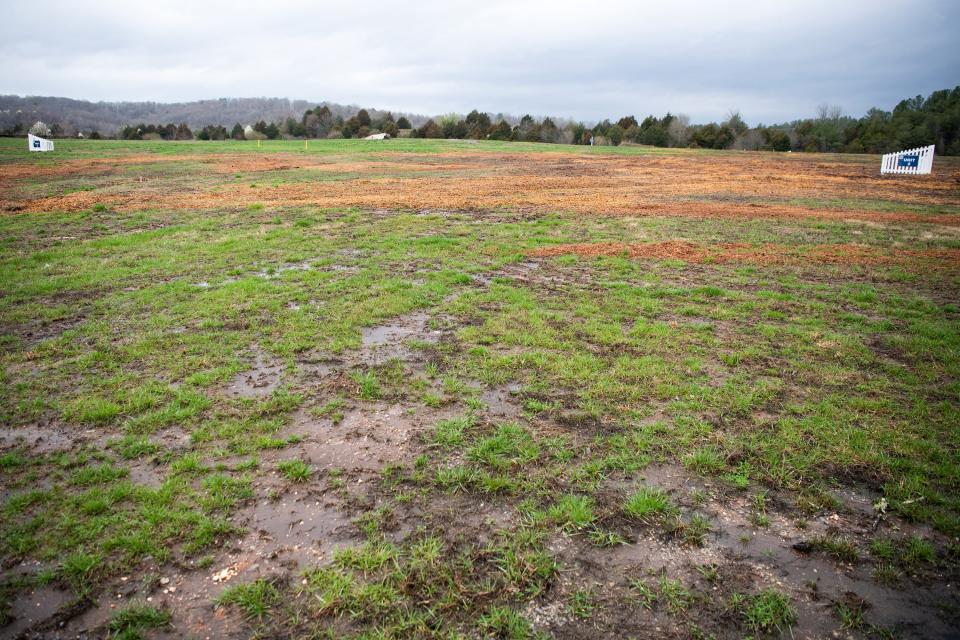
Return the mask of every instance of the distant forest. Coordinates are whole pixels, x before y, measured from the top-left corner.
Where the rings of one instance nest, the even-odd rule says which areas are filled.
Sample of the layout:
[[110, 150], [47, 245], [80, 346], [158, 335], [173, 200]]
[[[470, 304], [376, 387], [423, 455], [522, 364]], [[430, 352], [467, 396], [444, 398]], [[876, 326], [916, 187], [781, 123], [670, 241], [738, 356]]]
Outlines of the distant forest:
[[452, 114], [431, 118], [414, 114], [400, 114], [327, 102], [314, 106], [307, 102], [273, 98], [225, 99], [172, 104], [152, 103], [93, 103], [63, 98], [0, 96], [0, 135], [24, 135], [38, 120], [47, 124], [44, 132], [56, 137], [108, 137], [126, 139], [204, 139], [356, 138], [381, 133], [403, 137], [491, 140], [604, 145], [638, 144], [665, 147], [821, 152], [880, 153], [933, 144], [940, 155], [960, 155], [960, 86], [901, 101], [890, 112], [873, 107], [860, 119], [843, 114], [840, 108], [823, 105], [815, 116], [783, 124], [748, 126], [739, 113], [732, 113], [722, 122], [693, 124], [683, 115], [648, 116], [640, 120], [632, 115], [593, 124], [545, 117], [493, 115], [475, 110], [466, 115]]

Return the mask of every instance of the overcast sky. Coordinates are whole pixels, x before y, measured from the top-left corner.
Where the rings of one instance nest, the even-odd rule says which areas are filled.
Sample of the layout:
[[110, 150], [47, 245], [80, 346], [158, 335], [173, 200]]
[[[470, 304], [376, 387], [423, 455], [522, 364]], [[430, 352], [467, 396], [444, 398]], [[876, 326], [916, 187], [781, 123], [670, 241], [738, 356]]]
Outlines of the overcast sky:
[[948, 0], [760, 0], [754, 1], [658, 0], [654, 2], [530, 2], [490, 0], [426, 2], [279, 0], [272, 2], [77, 0], [4, 0], [2, 10], [4, 34], [0, 42], [0, 93], [62, 96], [93, 100], [183, 101], [204, 98], [270, 96], [323, 100], [428, 114], [478, 109], [496, 113], [551, 115], [590, 120], [633, 114], [686, 113], [696, 122], [723, 118], [730, 110], [739, 110], [750, 124], [784, 121], [811, 115], [820, 103], [842, 105], [845, 113], [858, 116], [874, 105], [890, 110], [900, 99], [960, 84], [960, 2]]

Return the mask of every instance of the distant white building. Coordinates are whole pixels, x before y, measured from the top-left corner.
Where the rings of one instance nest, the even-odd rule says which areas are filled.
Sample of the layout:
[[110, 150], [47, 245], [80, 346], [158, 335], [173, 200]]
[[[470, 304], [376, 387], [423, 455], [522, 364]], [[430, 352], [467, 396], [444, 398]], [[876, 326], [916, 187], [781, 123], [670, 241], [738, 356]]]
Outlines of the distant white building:
[[260, 140], [268, 138], [264, 133], [256, 130], [249, 124], [244, 127], [244, 138], [248, 140]]
[[34, 151], [45, 152], [54, 150], [54, 145], [53, 141], [30, 134], [28, 134], [28, 151]]
[[366, 140], [385, 140], [390, 139], [390, 135], [386, 133], [378, 133], [369, 135], [364, 138]]

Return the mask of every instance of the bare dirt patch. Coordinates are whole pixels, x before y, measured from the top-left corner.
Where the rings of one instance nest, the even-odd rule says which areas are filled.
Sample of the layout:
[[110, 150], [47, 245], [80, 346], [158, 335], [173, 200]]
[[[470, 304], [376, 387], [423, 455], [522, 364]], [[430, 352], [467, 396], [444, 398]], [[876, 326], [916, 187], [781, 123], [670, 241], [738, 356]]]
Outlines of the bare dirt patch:
[[413, 411], [400, 404], [373, 403], [363, 405], [345, 415], [343, 419], [336, 423], [326, 418], [316, 418], [307, 411], [301, 411], [296, 414], [290, 432], [304, 437], [302, 442], [286, 450], [288, 455], [293, 454], [320, 470], [335, 470], [370, 472], [378, 471], [388, 464], [402, 460], [407, 454], [412, 437], [430, 425], [437, 416], [431, 411]]

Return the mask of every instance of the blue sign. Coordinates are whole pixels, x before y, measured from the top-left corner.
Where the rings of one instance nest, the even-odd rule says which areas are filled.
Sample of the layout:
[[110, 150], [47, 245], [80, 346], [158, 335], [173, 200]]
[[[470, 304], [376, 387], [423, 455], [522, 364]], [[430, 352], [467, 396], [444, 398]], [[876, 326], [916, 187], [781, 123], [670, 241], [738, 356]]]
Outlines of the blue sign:
[[919, 154], [910, 154], [906, 155], [899, 156], [897, 164], [898, 167], [909, 168], [913, 168], [918, 167], [919, 161]]

